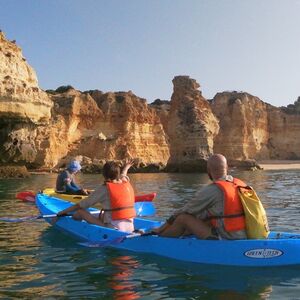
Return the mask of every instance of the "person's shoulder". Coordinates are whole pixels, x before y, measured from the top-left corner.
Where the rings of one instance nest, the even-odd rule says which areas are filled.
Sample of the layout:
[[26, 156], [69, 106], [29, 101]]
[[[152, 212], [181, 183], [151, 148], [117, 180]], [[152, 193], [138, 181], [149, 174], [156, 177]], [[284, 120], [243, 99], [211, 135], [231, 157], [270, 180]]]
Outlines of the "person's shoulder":
[[211, 192], [218, 191], [219, 189], [217, 185], [213, 183], [212, 183], [208, 185], [204, 188], [205, 193], [206, 192]]
[[203, 194], [201, 193], [206, 194], [211, 193], [218, 190], [218, 188], [216, 184], [212, 183], [208, 184], [199, 189], [197, 193]]
[[208, 203], [209, 202], [213, 202], [222, 197], [222, 192], [218, 187], [216, 184], [212, 183], [203, 187], [199, 190], [197, 191], [196, 196], [195, 198], [200, 199]]
[[60, 171], [58, 175], [59, 176], [64, 176], [62, 177], [68, 176], [68, 173], [66, 169], [61, 171]]

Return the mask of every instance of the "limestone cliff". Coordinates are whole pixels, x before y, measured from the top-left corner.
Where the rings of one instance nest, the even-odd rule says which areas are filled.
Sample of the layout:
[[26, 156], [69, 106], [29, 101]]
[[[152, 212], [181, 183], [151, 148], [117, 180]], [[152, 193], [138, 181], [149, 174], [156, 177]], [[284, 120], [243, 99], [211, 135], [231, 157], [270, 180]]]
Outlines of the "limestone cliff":
[[268, 143], [269, 151], [269, 159], [287, 159], [289, 160], [300, 159], [300, 141], [299, 137], [300, 129], [300, 116], [299, 111], [297, 108], [293, 111], [286, 112], [284, 109], [280, 109], [269, 105], [268, 107], [268, 111], [269, 129], [270, 135]]
[[0, 146], [0, 162], [22, 162], [30, 163], [34, 161], [38, 151], [35, 141], [40, 126], [44, 126], [50, 120], [52, 103], [46, 93], [39, 89], [35, 72], [27, 63], [25, 59], [22, 55], [21, 49], [13, 42], [7, 40], [2, 32], [0, 32]]
[[23, 56], [20, 48], [13, 42], [7, 40], [0, 31], [0, 163], [7, 164], [12, 163], [34, 168], [50, 168], [61, 166], [74, 156], [81, 156], [85, 164], [101, 165], [106, 160], [120, 160], [127, 157], [138, 158], [141, 167], [152, 165], [156, 171], [166, 166], [169, 171], [197, 171], [205, 169], [206, 160], [212, 152], [224, 153], [231, 162], [237, 161], [242, 162], [255, 159], [300, 159], [300, 142], [298, 138], [300, 130], [300, 100], [285, 108], [277, 108], [260, 100], [259, 98], [243, 92], [225, 92], [216, 94], [213, 100], [208, 101], [203, 97], [198, 83], [187, 76], [176, 76], [173, 80], [174, 89], [170, 101], [158, 99], [149, 105], [145, 99], [140, 98], [131, 92], [112, 92], [104, 93], [98, 90], [80, 92], [70, 86], [62, 87], [54, 91], [44, 92], [39, 88], [35, 72], [28, 64]]
[[47, 122], [51, 117], [50, 112], [52, 104], [46, 93], [39, 89], [35, 72], [28, 64], [23, 56], [20, 48], [13, 42], [6, 39], [3, 32], [0, 32], [0, 113], [1, 120], [13, 118], [17, 120], [27, 121], [33, 123]]
[[[76, 150], [81, 147], [88, 147], [87, 141], [88, 141], [90, 137], [99, 134], [95, 125], [99, 118], [103, 117], [103, 114], [92, 97], [88, 94], [83, 94], [80, 92], [73, 89], [64, 93], [56, 94], [51, 96], [54, 104], [52, 115], [51, 124], [40, 131], [40, 137], [39, 139], [41, 148], [37, 162], [39, 165], [43, 165], [48, 167], [52, 167], [58, 164], [61, 160], [63, 158], [70, 155], [70, 153], [76, 153]], [[43, 142], [47, 144], [42, 146]]]
[[165, 165], [169, 157], [169, 149], [162, 126], [159, 119], [154, 110], [148, 107], [145, 100], [139, 98], [130, 92], [108, 93], [104, 94], [99, 91], [91, 91], [83, 93], [70, 88], [69, 90], [63, 93], [54, 93], [51, 97], [54, 103], [52, 114], [51, 126], [43, 128], [40, 132], [39, 142], [48, 144], [44, 147], [40, 147], [38, 162], [41, 165], [49, 167], [60, 165], [72, 157], [81, 156], [85, 157], [85, 162], [97, 164], [104, 160], [120, 160], [127, 157], [138, 158], [143, 165], [152, 164], [160, 164]]
[[189, 170], [201, 170], [205, 169], [205, 162], [209, 155], [213, 153], [214, 138], [218, 132], [219, 128], [218, 122], [212, 111], [208, 102], [202, 95], [198, 89], [200, 86], [195, 80], [185, 76], [178, 76], [173, 79], [174, 90], [172, 94], [167, 133], [169, 138], [170, 148], [170, 158], [168, 164], [172, 170], [172, 166], [182, 171]]
[[219, 134], [215, 138], [214, 152], [223, 153], [230, 160], [246, 160], [253, 159], [257, 160], [272, 159], [300, 159], [300, 143], [298, 137], [300, 130], [300, 116], [297, 110], [277, 108], [260, 100], [259, 98], [243, 92], [223, 92], [216, 95], [211, 103], [212, 110], [219, 120], [220, 128]]
[[142, 163], [149, 164], [160, 164], [165, 165], [169, 157], [169, 148], [166, 135], [164, 131], [163, 126], [155, 110], [148, 105], [146, 100], [138, 97], [130, 91], [126, 92], [108, 93], [101, 95], [90, 94], [94, 98], [103, 113], [104, 117], [97, 126], [102, 129], [102, 142], [97, 144], [100, 153], [100, 157], [110, 159], [122, 159], [125, 157], [139, 158]]
[[220, 130], [215, 140], [214, 152], [222, 153], [230, 159], [241, 160], [252, 158], [259, 159], [268, 156], [269, 151], [268, 150], [269, 130], [267, 104], [263, 102], [258, 98], [245, 93], [229, 92], [225, 92], [221, 93], [218, 93], [211, 102], [212, 111], [219, 120]]

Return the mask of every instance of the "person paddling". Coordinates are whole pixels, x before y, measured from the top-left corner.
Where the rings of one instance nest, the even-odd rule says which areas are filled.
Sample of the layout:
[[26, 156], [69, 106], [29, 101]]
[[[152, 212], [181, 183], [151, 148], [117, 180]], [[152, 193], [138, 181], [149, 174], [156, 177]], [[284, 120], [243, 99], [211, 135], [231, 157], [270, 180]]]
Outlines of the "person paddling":
[[201, 239], [247, 239], [245, 219], [243, 208], [238, 193], [238, 186], [247, 186], [244, 182], [227, 174], [228, 167], [226, 158], [220, 154], [214, 154], [207, 160], [207, 172], [209, 177], [213, 182], [200, 190], [192, 200], [187, 203], [184, 207], [178, 210], [160, 227], [154, 229], [154, 232], [165, 237], [177, 237], [183, 235], [188, 235], [192, 234]]
[[[116, 162], [112, 161], [106, 163], [103, 168], [104, 183], [99, 187], [85, 199], [74, 205], [64, 210], [60, 211], [57, 215], [58, 217], [73, 212], [75, 212], [72, 217], [77, 220], [84, 220], [89, 223], [112, 228], [129, 233], [133, 233], [134, 229], [133, 219], [136, 215], [135, 208], [134, 209], [135, 198], [134, 191], [129, 181], [129, 177], [127, 175], [128, 170], [133, 164], [133, 160], [127, 160], [121, 173], [120, 165]], [[89, 213], [86, 209], [93, 206], [98, 203], [102, 206], [101, 212], [98, 217]]]
[[59, 174], [57, 178], [56, 185], [56, 192], [61, 193], [76, 195], [87, 195], [91, 192], [78, 186], [75, 182], [75, 175], [81, 170], [81, 166], [79, 162], [76, 160], [72, 160], [69, 164], [66, 169]]

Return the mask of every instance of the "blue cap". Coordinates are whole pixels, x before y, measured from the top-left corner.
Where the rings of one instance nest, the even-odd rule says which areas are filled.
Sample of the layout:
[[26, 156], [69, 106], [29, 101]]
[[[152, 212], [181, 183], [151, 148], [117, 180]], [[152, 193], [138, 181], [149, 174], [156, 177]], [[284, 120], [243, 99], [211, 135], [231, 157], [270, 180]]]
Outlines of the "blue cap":
[[67, 168], [69, 170], [73, 172], [77, 172], [77, 171], [81, 170], [81, 166], [79, 162], [75, 160], [73, 161], [71, 161]]

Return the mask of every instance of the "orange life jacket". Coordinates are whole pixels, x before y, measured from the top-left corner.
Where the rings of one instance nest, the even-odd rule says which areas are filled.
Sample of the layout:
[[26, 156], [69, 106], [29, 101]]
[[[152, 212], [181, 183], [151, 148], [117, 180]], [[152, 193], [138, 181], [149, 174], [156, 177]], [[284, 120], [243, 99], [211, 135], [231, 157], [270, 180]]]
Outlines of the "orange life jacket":
[[234, 177], [233, 182], [229, 181], [218, 180], [214, 183], [223, 191], [224, 197], [224, 215], [220, 216], [210, 216], [212, 226], [215, 227], [217, 226], [217, 219], [222, 218], [224, 223], [224, 227], [226, 231], [230, 232], [234, 231], [245, 230], [246, 228], [245, 223], [245, 219], [243, 207], [238, 194], [238, 186], [247, 186], [244, 182]]
[[112, 216], [112, 220], [128, 219], [136, 216], [136, 212], [134, 207], [135, 199], [133, 188], [129, 182], [117, 183], [107, 182], [106, 185], [107, 186], [110, 198], [111, 209], [107, 209], [104, 211], [111, 211]]

